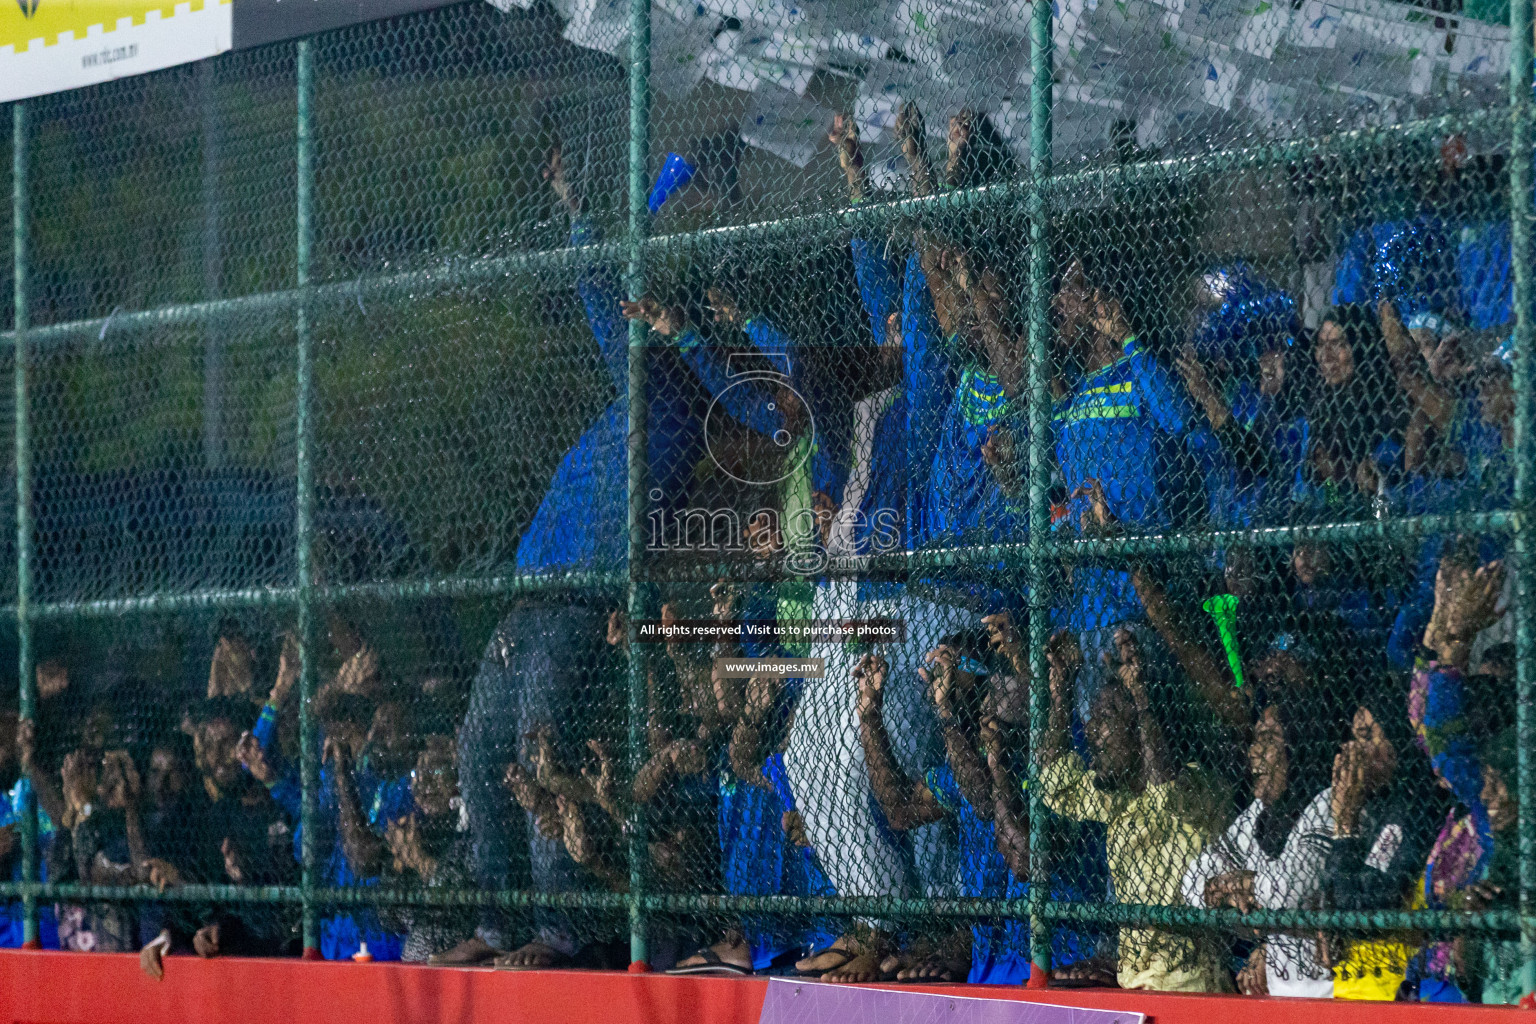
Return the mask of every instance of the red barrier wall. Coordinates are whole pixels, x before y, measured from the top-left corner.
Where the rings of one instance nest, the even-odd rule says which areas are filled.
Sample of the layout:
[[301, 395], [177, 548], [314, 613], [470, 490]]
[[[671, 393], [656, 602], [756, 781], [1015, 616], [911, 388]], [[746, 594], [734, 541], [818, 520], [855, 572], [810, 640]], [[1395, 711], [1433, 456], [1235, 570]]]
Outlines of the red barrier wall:
[[[756, 1024], [768, 982], [757, 979], [699, 979], [603, 972], [512, 972], [277, 960], [167, 958], [165, 980], [157, 983], [140, 973], [135, 955], [0, 951], [0, 1024], [427, 1024]], [[1145, 1012], [1158, 1024], [1210, 1024], [1228, 1020], [1245, 1024], [1326, 1024], [1333, 1021], [1361, 1024], [1510, 1024], [1526, 1011], [1504, 1008], [1355, 1003], [1145, 994], [1109, 990], [1031, 991], [1015, 988], [925, 986], [922, 990]]]

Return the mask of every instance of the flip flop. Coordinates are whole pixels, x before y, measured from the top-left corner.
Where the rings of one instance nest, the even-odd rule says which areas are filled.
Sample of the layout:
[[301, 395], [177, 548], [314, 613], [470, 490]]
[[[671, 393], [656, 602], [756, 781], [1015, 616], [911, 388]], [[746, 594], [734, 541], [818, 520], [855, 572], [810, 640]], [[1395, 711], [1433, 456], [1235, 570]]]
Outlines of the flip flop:
[[831, 971], [839, 969], [858, 957], [860, 954], [854, 951], [835, 947], [829, 947], [818, 951], [814, 951], [805, 959], [810, 959], [830, 954], [836, 954], [842, 957], [840, 961], [820, 970], [812, 971], [791, 971], [792, 976], [807, 978], [818, 978]]
[[664, 972], [669, 975], [682, 976], [715, 975], [720, 976], [750, 977], [755, 972], [749, 967], [723, 961], [711, 947], [702, 947], [692, 955], [702, 959], [703, 963], [684, 966], [677, 966]]

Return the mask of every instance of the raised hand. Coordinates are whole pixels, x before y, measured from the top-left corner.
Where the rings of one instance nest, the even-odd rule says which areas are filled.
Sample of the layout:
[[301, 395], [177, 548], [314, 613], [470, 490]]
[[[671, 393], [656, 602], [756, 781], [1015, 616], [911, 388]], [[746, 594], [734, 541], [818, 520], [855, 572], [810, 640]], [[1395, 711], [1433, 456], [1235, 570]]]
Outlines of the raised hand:
[[571, 185], [566, 175], [563, 159], [563, 145], [557, 140], [552, 146], [545, 166], [542, 171], [542, 176], [550, 185], [552, 190], [561, 203], [568, 207], [572, 213], [579, 213], [579, 207]]
[[38, 665], [36, 671], [37, 696], [39, 700], [46, 700], [59, 695], [68, 689], [69, 679], [67, 667], [61, 661], [51, 660]]
[[858, 128], [852, 116], [839, 112], [835, 117], [827, 139], [837, 148], [839, 160], [849, 186], [851, 198], [857, 201], [864, 197], [865, 189], [862, 152], [859, 145]]
[[1254, 907], [1254, 892], [1255, 872], [1245, 870], [1234, 870], [1217, 875], [1207, 880], [1204, 892], [1206, 904], [1210, 907], [1230, 907], [1247, 914]]
[[1174, 360], [1175, 367], [1191, 397], [1204, 409], [1213, 430], [1221, 430], [1230, 418], [1230, 411], [1222, 394], [1211, 380], [1192, 343], [1185, 343]]
[[1084, 534], [1103, 534], [1111, 532], [1119, 525], [1109, 507], [1108, 500], [1101, 481], [1096, 478], [1088, 478], [1083, 485], [1073, 490], [1069, 496], [1069, 501], [1087, 499], [1087, 505], [1079, 516], [1080, 528]]
[[253, 685], [252, 653], [248, 644], [241, 638], [221, 637], [217, 643], [212, 659], [206, 695], [210, 699], [227, 696], [240, 697], [248, 695]]
[[178, 868], [173, 864], [163, 859], [157, 858], [148, 858], [141, 866], [146, 882], [160, 891], [173, 887], [181, 885], [183, 881]]
[[723, 326], [734, 327], [741, 325], [744, 320], [742, 311], [735, 297], [727, 290], [718, 286], [711, 286], [706, 291], [706, 299], [715, 321]]
[[794, 845], [808, 849], [811, 845], [802, 815], [796, 810], [784, 811], [781, 817], [781, 827], [786, 836]]
[[121, 808], [136, 804], [141, 790], [140, 775], [130, 755], [124, 750], [107, 751], [103, 756], [100, 788], [109, 807]]
[[1353, 835], [1366, 799], [1389, 781], [1396, 766], [1396, 752], [1380, 725], [1368, 709], [1362, 707], [1357, 710], [1352, 723], [1351, 739], [1344, 743], [1334, 761], [1332, 782], [1331, 807], [1335, 823], [1335, 834], [1342, 837]]
[[620, 300], [620, 312], [626, 319], [642, 321], [659, 334], [670, 336], [680, 333], [685, 323], [685, 317], [681, 309], [670, 307], [664, 307], [654, 298], [646, 297], [636, 302]]
[[858, 710], [861, 716], [878, 714], [883, 707], [884, 689], [888, 668], [887, 662], [882, 656], [875, 654], [866, 654], [854, 668], [852, 674], [859, 684]]
[[615, 609], [610, 612], [606, 628], [606, 643], [611, 646], [622, 647], [627, 644], [627, 616], [624, 609]]
[[1150, 706], [1145, 688], [1143, 655], [1139, 642], [1131, 630], [1121, 626], [1114, 635], [1114, 670], [1119, 680], [1131, 694], [1138, 708], [1144, 710]]
[[713, 602], [712, 615], [718, 621], [727, 621], [735, 619], [739, 612], [742, 592], [740, 587], [722, 579], [711, 586], [710, 593]]
[[767, 720], [776, 705], [783, 690], [784, 680], [776, 674], [758, 674], [747, 679], [743, 716], [746, 721], [759, 724]]
[[1005, 610], [982, 618], [981, 623], [987, 632], [989, 644], [993, 650], [1007, 658], [1017, 669], [1023, 658], [1022, 639], [1009, 611]]
[[1065, 700], [1065, 694], [1057, 692], [1073, 679], [1082, 666], [1083, 658], [1081, 647], [1077, 635], [1069, 630], [1061, 630], [1054, 634], [1047, 643], [1046, 656], [1050, 671], [1050, 688], [1053, 698], [1060, 696]]
[[298, 680], [301, 662], [301, 653], [297, 638], [291, 633], [285, 633], [280, 654], [277, 678], [269, 693], [268, 703], [279, 710], [283, 706]]
[[343, 663], [335, 678], [334, 684], [341, 692], [365, 696], [369, 696], [376, 690], [379, 679], [379, 657], [371, 646], [365, 643]]
[[16, 743], [21, 768], [24, 772], [31, 773], [35, 766], [36, 736], [36, 721], [31, 718], [20, 718], [17, 725]]
[[263, 748], [251, 731], [247, 730], [242, 734], [235, 747], [235, 755], [251, 776], [268, 787], [276, 782], [276, 773]]
[[956, 686], [960, 656], [954, 648], [946, 644], [941, 644], [926, 655], [925, 662], [932, 671], [923, 673], [929, 685], [930, 694], [942, 720], [952, 713], [952, 697]]

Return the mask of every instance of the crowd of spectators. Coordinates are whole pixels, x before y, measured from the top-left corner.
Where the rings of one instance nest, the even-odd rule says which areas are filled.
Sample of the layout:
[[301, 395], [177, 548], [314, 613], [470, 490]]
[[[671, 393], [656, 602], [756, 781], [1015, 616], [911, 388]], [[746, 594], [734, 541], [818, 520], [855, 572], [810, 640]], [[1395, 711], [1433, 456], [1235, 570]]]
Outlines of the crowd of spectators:
[[[19, 878], [18, 820], [35, 799], [46, 881], [149, 886], [294, 886], [307, 841], [327, 886], [426, 886], [458, 891], [627, 892], [638, 819], [648, 891], [768, 896], [1021, 899], [1041, 882], [1051, 901], [1105, 911], [1055, 921], [1047, 957], [1054, 984], [1337, 998], [1512, 1002], [1521, 996], [1519, 944], [1509, 936], [1190, 926], [1191, 908], [1281, 911], [1470, 910], [1509, 905], [1515, 880], [1511, 595], [1500, 536], [1457, 527], [1454, 515], [1508, 508], [1513, 490], [1508, 244], [1497, 223], [1456, 223], [1445, 198], [1483, 185], [1450, 144], [1441, 176], [1406, 210], [1353, 224], [1338, 240], [1331, 303], [1312, 310], [1240, 259], [1217, 262], [1192, 280], [1194, 314], [1177, 336], [1146, 323], [1146, 294], [1185, 285], [1144, 279], [1146, 262], [1087, 246], [1062, 251], [1052, 283], [1051, 374], [1030, 394], [1024, 232], [949, 222], [849, 247], [869, 336], [829, 358], [773, 315], [771, 294], [740, 256], [719, 261], [697, 294], [622, 301], [611, 268], [585, 268], [575, 284], [617, 395], [562, 460], [518, 548], [519, 571], [549, 574], [626, 564], [629, 321], [645, 323], [649, 497], [657, 531], [681, 531], [751, 479], [740, 558], [778, 570], [770, 582], [662, 585], [661, 621], [901, 620], [902, 639], [887, 644], [769, 641], [750, 631], [650, 647], [639, 758], [626, 756], [621, 669], [633, 627], [608, 600], [587, 592], [523, 598], [493, 632], [465, 705], [449, 718], [420, 714], [419, 691], [383, 667], [367, 622], [330, 621], [328, 666], [310, 703], [320, 765], [313, 838], [302, 835], [297, 643], [283, 639], [271, 689], [263, 694], [252, 644], [231, 628], [217, 641], [206, 694], [154, 743], [118, 747], [110, 711], [83, 719], [58, 763], [43, 763], [33, 720], [0, 719], [0, 770], [7, 782], [0, 855]], [[652, 934], [652, 964], [687, 973], [794, 972], [832, 982], [896, 980], [1021, 984], [1035, 971], [1027, 919], [915, 923], [893, 909], [891, 919], [745, 916], [712, 935], [672, 922]], [[486, 902], [331, 906], [318, 927], [321, 956], [520, 968], [613, 963], [609, 937], [564, 909], [519, 914]], [[43, 909], [44, 941], [77, 950], [132, 951], [158, 976], [167, 953], [295, 955], [298, 913], [290, 903], [172, 899], [59, 902]], [[1106, 541], [1142, 533], [1234, 531], [1180, 559], [1100, 552], [1063, 561], [1033, 594], [1016, 560], [850, 578], [818, 569], [889, 552], [1029, 543], [1031, 484], [1045, 482], [1053, 536]], [[905, 107], [896, 126], [918, 198], [1016, 176], [1008, 150], [986, 118], [952, 117], [943, 166], [929, 164], [919, 111]], [[1235, 530], [1440, 515], [1408, 541], [1300, 539], [1278, 546]], [[823, 658], [818, 678], [725, 675], [720, 659], [783, 655]], [[599, 239], [555, 148], [545, 174], [580, 247]], [[1044, 619], [1047, 726], [1031, 749], [1028, 634]], [[853, 204], [874, 200], [850, 118], [830, 126]], [[37, 670], [42, 703], [69, 689], [69, 664], [51, 660]], [[1031, 422], [1048, 421], [1047, 467], [1029, 467]], [[743, 377], [731, 363], [744, 354], [773, 368]], [[1111, 926], [1111, 905], [1141, 909]], [[5, 941], [20, 941], [18, 904]]]

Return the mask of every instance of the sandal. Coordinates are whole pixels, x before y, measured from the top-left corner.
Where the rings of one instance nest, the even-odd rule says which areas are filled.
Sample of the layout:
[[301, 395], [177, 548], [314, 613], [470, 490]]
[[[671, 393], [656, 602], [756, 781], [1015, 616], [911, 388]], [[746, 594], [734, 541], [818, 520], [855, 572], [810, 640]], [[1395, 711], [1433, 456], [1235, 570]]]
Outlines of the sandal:
[[676, 976], [697, 976], [701, 975], [749, 977], [755, 973], [750, 967], [724, 961], [712, 947], [703, 947], [696, 951], [692, 957], [703, 959], [702, 963], [683, 966], [676, 966], [663, 973]]
[[833, 946], [813, 951], [803, 959], [812, 960], [828, 955], [835, 955], [841, 958], [838, 962], [821, 969], [804, 971], [797, 969], [791, 972], [793, 976], [805, 978], [818, 978], [831, 971], [840, 969], [858, 957], [860, 953], [856, 950]]

